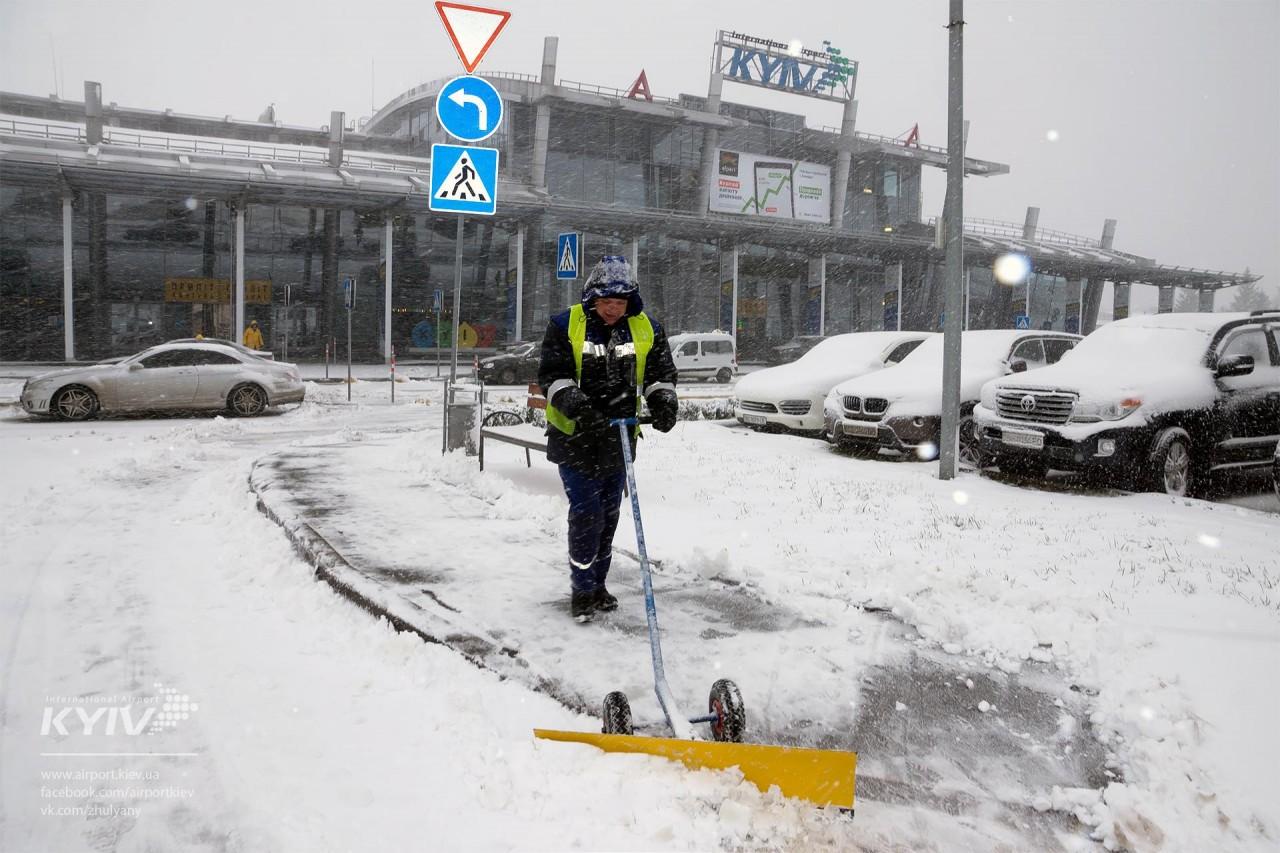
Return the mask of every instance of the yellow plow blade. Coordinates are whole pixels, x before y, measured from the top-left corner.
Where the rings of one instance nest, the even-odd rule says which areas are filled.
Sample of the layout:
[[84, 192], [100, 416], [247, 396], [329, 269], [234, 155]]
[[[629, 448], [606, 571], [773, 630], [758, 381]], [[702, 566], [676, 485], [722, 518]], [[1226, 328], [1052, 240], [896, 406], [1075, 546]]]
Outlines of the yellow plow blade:
[[694, 741], [680, 739], [539, 729], [534, 729], [535, 737], [556, 741], [586, 743], [608, 752], [651, 754], [680, 762], [689, 768], [725, 769], [737, 767], [746, 779], [765, 792], [776, 785], [785, 796], [804, 799], [820, 806], [831, 805], [853, 809], [857, 753], [852, 752], [738, 743]]

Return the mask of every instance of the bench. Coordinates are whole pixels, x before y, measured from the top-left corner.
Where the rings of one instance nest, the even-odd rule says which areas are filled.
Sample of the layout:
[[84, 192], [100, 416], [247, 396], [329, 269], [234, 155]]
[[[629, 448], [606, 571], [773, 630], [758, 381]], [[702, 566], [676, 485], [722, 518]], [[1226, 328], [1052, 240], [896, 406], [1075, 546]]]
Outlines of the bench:
[[[482, 392], [480, 406], [480, 420], [478, 452], [480, 470], [484, 471], [485, 446], [486, 440], [510, 444], [524, 448], [527, 467], [531, 467], [531, 451], [535, 450], [543, 453], [547, 452], [547, 440], [543, 428], [528, 422], [519, 413], [503, 409], [484, 414], [484, 396]], [[531, 381], [527, 388], [526, 410], [546, 409], [547, 401], [538, 384]]]

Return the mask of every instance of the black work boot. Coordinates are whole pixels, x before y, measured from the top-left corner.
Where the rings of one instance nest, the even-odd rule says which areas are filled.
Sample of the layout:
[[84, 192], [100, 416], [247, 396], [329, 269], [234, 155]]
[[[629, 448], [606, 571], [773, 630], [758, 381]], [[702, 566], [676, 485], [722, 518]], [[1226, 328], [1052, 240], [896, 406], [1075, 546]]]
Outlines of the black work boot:
[[594, 609], [603, 612], [612, 611], [618, 609], [618, 601], [616, 597], [609, 593], [607, 589], [603, 586], [599, 586], [594, 593]]
[[582, 623], [591, 622], [596, 606], [596, 592], [592, 591], [579, 592], [574, 591], [571, 598], [571, 614], [575, 621]]

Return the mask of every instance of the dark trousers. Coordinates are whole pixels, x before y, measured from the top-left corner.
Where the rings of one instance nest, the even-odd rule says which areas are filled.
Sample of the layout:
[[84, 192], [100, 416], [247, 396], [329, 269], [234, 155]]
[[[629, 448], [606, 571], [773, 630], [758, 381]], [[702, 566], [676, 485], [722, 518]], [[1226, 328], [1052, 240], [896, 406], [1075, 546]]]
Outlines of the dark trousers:
[[588, 592], [604, 586], [611, 563], [612, 543], [618, 522], [621, 499], [625, 483], [625, 470], [617, 470], [597, 477], [560, 464], [559, 471], [569, 502], [568, 523], [568, 546], [572, 591], [577, 592]]

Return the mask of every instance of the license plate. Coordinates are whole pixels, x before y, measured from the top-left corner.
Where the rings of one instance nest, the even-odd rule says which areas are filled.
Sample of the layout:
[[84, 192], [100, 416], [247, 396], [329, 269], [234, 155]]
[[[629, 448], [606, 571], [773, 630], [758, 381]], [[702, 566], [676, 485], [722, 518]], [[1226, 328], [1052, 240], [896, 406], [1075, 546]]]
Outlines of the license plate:
[[1038, 450], [1044, 448], [1044, 434], [1037, 432], [1012, 430], [1005, 428], [1002, 434], [1002, 443], [1007, 445]]
[[743, 423], [751, 425], [766, 425], [768, 420], [763, 416], [757, 415], [744, 414], [740, 416]]
[[846, 435], [862, 437], [878, 437], [878, 424], [870, 423], [844, 422], [842, 425], [842, 432]]

